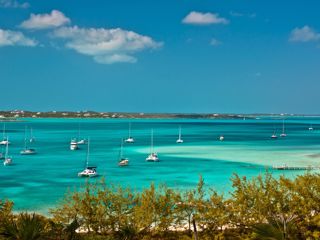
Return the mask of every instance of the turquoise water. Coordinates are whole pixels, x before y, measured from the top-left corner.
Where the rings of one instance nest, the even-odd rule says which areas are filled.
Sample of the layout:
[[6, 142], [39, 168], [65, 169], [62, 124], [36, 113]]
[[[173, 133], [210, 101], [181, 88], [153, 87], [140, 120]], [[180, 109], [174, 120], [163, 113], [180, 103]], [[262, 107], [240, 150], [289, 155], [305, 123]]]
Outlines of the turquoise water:
[[[220, 192], [226, 193], [231, 190], [230, 178], [234, 172], [248, 177], [258, 175], [268, 167], [285, 164], [292, 166], [320, 165], [320, 118], [303, 118], [293, 117], [286, 120], [286, 131], [288, 135], [285, 139], [270, 140], [270, 136], [276, 127], [280, 135], [283, 120], [263, 118], [256, 120], [193, 120], [189, 119], [177, 120], [132, 120], [132, 135], [135, 139], [135, 144], [124, 144], [124, 155], [130, 159], [130, 166], [122, 168], [117, 166], [121, 138], [126, 138], [128, 134], [128, 119], [89, 119], [80, 121], [82, 137], [90, 137], [90, 165], [98, 165], [98, 172], [109, 183], [119, 184], [139, 190], [153, 182], [158, 183], [165, 183], [171, 187], [182, 189], [194, 187], [197, 183], [200, 174], [204, 177], [206, 184]], [[86, 146], [82, 145], [79, 151], [69, 151], [70, 139], [78, 135], [79, 119], [24, 119], [20, 122], [6, 122], [7, 133], [11, 144], [9, 150], [15, 165], [7, 166], [0, 165], [0, 198], [13, 200], [17, 211], [27, 210], [46, 213], [49, 207], [55, 206], [69, 188], [74, 188], [84, 184], [86, 180], [77, 177], [77, 173], [83, 169], [86, 156]], [[33, 133], [36, 140], [33, 146], [38, 151], [38, 155], [28, 156], [18, 155], [24, 144], [25, 126], [33, 128]], [[161, 161], [156, 163], [145, 161], [150, 148], [150, 130], [154, 128], [154, 139], [155, 149], [158, 153]], [[271, 171], [276, 175], [285, 174], [290, 177], [303, 173], [303, 171]], [[179, 126], [182, 127], [183, 144], [176, 144]], [[224, 135], [225, 141], [218, 141], [219, 135]], [[313, 123], [314, 131], [308, 130], [309, 125]]]

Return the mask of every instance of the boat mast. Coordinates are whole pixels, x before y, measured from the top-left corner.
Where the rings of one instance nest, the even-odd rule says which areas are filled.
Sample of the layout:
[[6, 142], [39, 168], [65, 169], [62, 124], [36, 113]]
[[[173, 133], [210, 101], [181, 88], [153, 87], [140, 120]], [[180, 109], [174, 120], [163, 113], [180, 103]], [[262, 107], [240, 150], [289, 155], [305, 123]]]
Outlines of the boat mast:
[[283, 124], [282, 133], [285, 134], [285, 120], [283, 118]]
[[6, 160], [8, 157], [8, 145], [9, 145], [7, 141], [6, 145], [5, 158]]
[[86, 169], [89, 165], [89, 151], [90, 143], [90, 139], [88, 138], [87, 154], [86, 159]]
[[26, 134], [27, 130], [27, 126], [25, 126], [25, 130], [24, 143], [24, 148], [26, 151], [27, 147], [27, 142], [26, 144], [27, 139], [26, 141], [27, 135], [26, 137], [27, 133]]
[[5, 131], [6, 127], [4, 122], [3, 129], [3, 139], [5, 139]]
[[153, 153], [153, 129], [151, 129], [151, 144], [150, 153]]
[[80, 138], [80, 121], [78, 124], [78, 142]]
[[179, 140], [181, 140], [181, 126], [179, 126]]
[[120, 161], [123, 157], [123, 139], [121, 139], [120, 152]]
[[128, 132], [129, 130], [128, 135], [130, 136], [128, 136], [130, 140], [131, 136], [131, 122], [129, 122], [129, 128]]
[[274, 123], [273, 128], [274, 128], [273, 135], [276, 135], [276, 131], [277, 132], [275, 124]]

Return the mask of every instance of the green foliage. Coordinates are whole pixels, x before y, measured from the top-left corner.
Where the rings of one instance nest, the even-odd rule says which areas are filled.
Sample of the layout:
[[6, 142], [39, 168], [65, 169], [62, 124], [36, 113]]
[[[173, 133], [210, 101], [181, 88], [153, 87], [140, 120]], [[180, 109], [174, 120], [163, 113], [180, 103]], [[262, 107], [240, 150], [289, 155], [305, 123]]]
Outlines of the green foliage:
[[7, 201], [2, 201], [0, 198], [0, 227], [1, 225], [5, 219], [11, 218], [12, 216], [12, 214], [13, 202], [6, 200]]
[[308, 173], [293, 180], [283, 177], [275, 178], [267, 171], [265, 174], [251, 179], [234, 175], [232, 179], [233, 190], [229, 198], [225, 198], [217, 192], [206, 188], [203, 178], [200, 177], [198, 185], [193, 189], [182, 191], [171, 189], [163, 185], [156, 187], [154, 184], [140, 192], [134, 192], [127, 188], [112, 185], [107, 187], [104, 180], [93, 184], [88, 183], [79, 191], [69, 192], [58, 207], [51, 210], [52, 218], [47, 219], [38, 215], [25, 213], [17, 215], [12, 214], [13, 203], [0, 201], [0, 234], [7, 239], [58, 239], [65, 240], [88, 239], [132, 240], [141, 239], [195, 239], [193, 224], [194, 222], [198, 232], [197, 236], [203, 240], [209, 239], [218, 240], [229, 239], [236, 240], [248, 239], [289, 240], [302, 239], [313, 240], [320, 239], [320, 175]]
[[296, 227], [293, 222], [275, 221], [270, 221], [270, 223], [261, 223], [257, 224], [252, 227], [253, 231], [253, 239], [256, 240], [296, 240], [300, 239], [298, 235]]
[[34, 213], [32, 214], [24, 213], [20, 213], [16, 218], [16, 219], [13, 218], [4, 220], [3, 227], [1, 233], [1, 235], [5, 237], [6, 239], [19, 240], [35, 240], [42, 239], [45, 234], [46, 220], [43, 216], [38, 215]]

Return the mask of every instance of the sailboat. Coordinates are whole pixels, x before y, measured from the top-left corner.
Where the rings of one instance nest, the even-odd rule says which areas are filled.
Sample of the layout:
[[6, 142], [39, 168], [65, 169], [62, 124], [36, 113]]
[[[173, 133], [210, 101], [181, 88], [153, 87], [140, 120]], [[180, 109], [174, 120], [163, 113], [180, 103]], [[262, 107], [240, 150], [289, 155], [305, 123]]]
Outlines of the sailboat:
[[86, 162], [85, 166], [86, 164], [86, 166], [84, 170], [78, 173], [78, 176], [81, 177], [96, 177], [98, 175], [96, 169], [98, 167], [93, 166], [89, 166], [89, 160], [90, 142], [88, 138], [87, 150]]
[[70, 150], [75, 151], [73, 150], [78, 150], [79, 148], [78, 144], [76, 140], [77, 139], [71, 139], [70, 144]]
[[86, 139], [80, 139], [80, 122], [78, 128], [78, 133], [77, 144], [82, 145], [82, 144], [86, 144]]
[[278, 137], [276, 133], [276, 129], [275, 129], [273, 134], [271, 135], [271, 139], [277, 139]]
[[4, 166], [11, 165], [12, 163], [12, 157], [8, 156], [9, 148], [9, 144], [7, 141], [6, 148], [4, 161], [3, 165], [4, 163]]
[[176, 139], [176, 143], [183, 143], [183, 141], [181, 137], [181, 126], [179, 126], [179, 136], [177, 140]]
[[32, 143], [36, 140], [35, 139], [33, 135], [33, 130], [31, 126], [30, 129], [30, 137], [29, 142]]
[[311, 123], [309, 129], [308, 127], [309, 131], [313, 131], [314, 129], [312, 124]]
[[220, 141], [224, 141], [224, 136], [222, 134], [219, 138]]
[[36, 150], [31, 148], [28, 148], [27, 145], [27, 138], [26, 134], [27, 128], [25, 128], [25, 132], [24, 145], [24, 149], [20, 151], [20, 154], [23, 155], [31, 155], [36, 154]]
[[8, 137], [6, 137], [5, 132], [5, 128], [6, 130], [5, 125], [4, 123], [3, 128], [3, 139], [4, 140], [0, 141], [0, 145], [9, 145], [10, 143], [8, 139]]
[[286, 137], [287, 135], [285, 132], [285, 121], [283, 118], [282, 132], [280, 135], [280, 137]]
[[134, 139], [131, 135], [131, 123], [129, 123], [128, 138], [126, 139], [125, 140], [126, 143], [134, 143]]
[[119, 157], [118, 166], [128, 166], [129, 163], [129, 159], [124, 157], [123, 156], [123, 139], [121, 139], [121, 143]]
[[150, 153], [146, 159], [146, 161], [153, 162], [155, 162], [159, 161], [159, 160], [158, 156], [156, 152], [154, 152], [153, 141], [153, 128], [151, 131], [151, 142]]

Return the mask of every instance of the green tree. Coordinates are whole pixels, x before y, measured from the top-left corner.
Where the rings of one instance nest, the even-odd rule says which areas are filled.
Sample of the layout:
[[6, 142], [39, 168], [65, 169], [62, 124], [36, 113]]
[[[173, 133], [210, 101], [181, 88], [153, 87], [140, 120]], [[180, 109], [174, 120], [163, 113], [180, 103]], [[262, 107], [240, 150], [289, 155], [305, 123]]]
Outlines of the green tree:
[[169, 228], [173, 226], [175, 215], [176, 201], [175, 203], [176, 197], [175, 198], [176, 193], [173, 190], [168, 188], [165, 186], [161, 186], [158, 190], [158, 192], [156, 200], [156, 206], [155, 213], [157, 221], [157, 229], [161, 232], [166, 232], [170, 229]]
[[257, 224], [252, 227], [253, 231], [253, 239], [256, 240], [297, 240], [301, 239], [298, 234], [298, 232], [293, 219], [280, 219], [276, 220], [269, 220], [269, 223], [261, 223]]
[[149, 189], [144, 189], [141, 194], [137, 197], [138, 202], [134, 208], [133, 211], [134, 219], [138, 229], [140, 229], [142, 233], [147, 233], [151, 231], [157, 224], [156, 209], [157, 198], [155, 185], [152, 183]]
[[123, 188], [120, 186], [112, 186], [110, 187], [104, 186], [104, 188], [98, 191], [98, 199], [100, 203], [99, 208], [100, 215], [102, 220], [104, 221], [100, 221], [100, 228], [104, 228], [105, 232], [110, 231], [114, 233], [121, 230], [125, 232], [128, 230], [137, 230], [132, 216], [133, 208], [136, 204], [137, 200], [136, 196], [133, 194], [129, 188]]
[[1, 234], [3, 236], [7, 239], [18, 240], [33, 240], [44, 239], [46, 235], [46, 219], [42, 216], [38, 215], [34, 213], [33, 214], [25, 213], [21, 213], [15, 218], [4, 220], [3, 226]]

